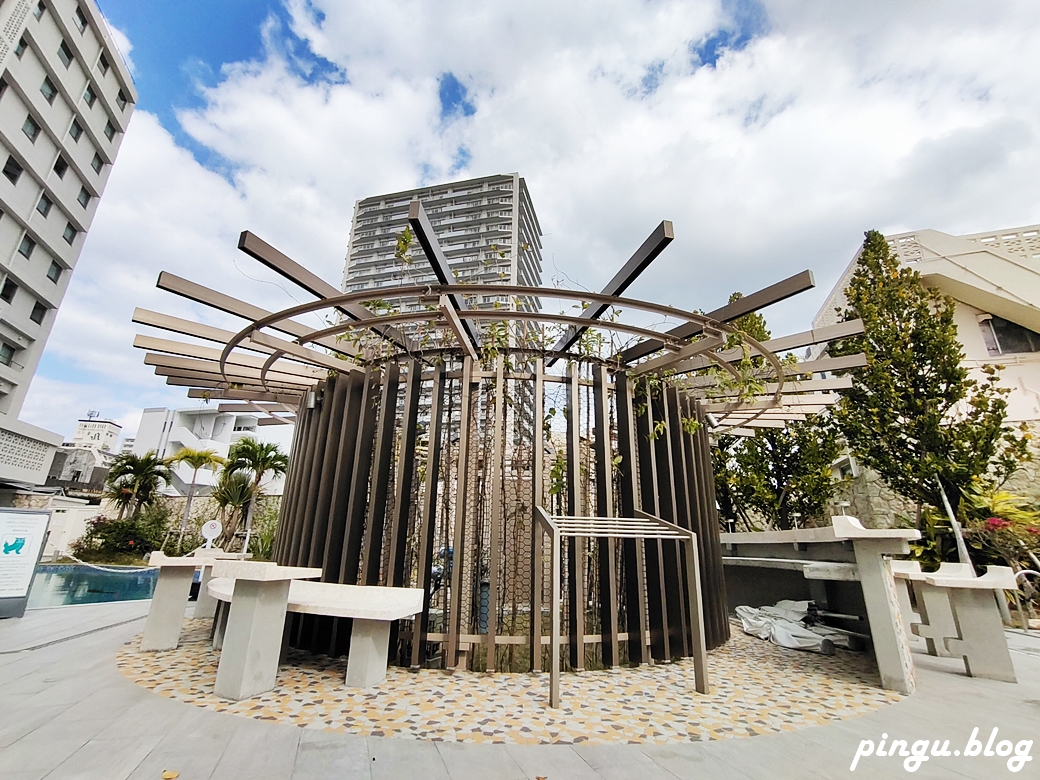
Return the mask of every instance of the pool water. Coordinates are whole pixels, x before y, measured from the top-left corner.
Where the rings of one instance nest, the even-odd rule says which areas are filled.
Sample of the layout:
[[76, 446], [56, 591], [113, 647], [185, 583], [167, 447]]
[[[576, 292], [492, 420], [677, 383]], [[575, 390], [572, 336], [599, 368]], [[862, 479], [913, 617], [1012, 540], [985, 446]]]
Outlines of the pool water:
[[101, 571], [84, 565], [41, 564], [37, 569], [29, 594], [27, 609], [33, 608], [118, 601], [150, 599], [154, 589], [158, 570], [133, 567], [105, 567], [121, 570], [117, 572]]

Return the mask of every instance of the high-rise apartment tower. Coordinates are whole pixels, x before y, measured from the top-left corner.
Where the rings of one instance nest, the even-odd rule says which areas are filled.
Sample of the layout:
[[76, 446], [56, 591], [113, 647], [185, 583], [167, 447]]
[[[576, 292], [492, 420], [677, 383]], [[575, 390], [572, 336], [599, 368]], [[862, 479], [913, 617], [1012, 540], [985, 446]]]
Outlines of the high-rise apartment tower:
[[0, 0], [0, 241], [0, 481], [43, 484], [54, 451], [62, 437], [23, 423], [17, 419], [111, 170], [138, 96], [130, 74], [116, 47], [107, 24], [94, 0]]
[[[343, 283], [344, 293], [396, 285], [437, 283], [432, 271], [417, 241], [409, 250], [411, 263], [398, 257], [398, 238], [406, 228], [409, 203], [418, 197], [428, 215], [451, 268], [460, 282], [533, 286], [541, 285], [541, 231], [525, 181], [518, 173], [496, 175], [365, 198], [355, 205]], [[474, 305], [484, 308], [496, 305], [511, 307], [514, 300], [509, 296], [482, 295]], [[536, 299], [520, 303], [525, 307], [538, 307]]]

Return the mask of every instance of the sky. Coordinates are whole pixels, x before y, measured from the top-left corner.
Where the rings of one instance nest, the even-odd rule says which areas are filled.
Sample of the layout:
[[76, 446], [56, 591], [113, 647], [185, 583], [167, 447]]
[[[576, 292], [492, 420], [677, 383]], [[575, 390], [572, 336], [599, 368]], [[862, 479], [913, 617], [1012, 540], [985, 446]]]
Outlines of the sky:
[[183, 390], [164, 385], [132, 347], [135, 305], [237, 330], [242, 324], [154, 289], [162, 269], [272, 309], [311, 299], [235, 249], [239, 232], [249, 229], [336, 286], [340, 284], [354, 201], [364, 197], [462, 178], [517, 171], [526, 179], [543, 231], [544, 282], [599, 289], [663, 219], [672, 220], [676, 239], [626, 294], [690, 309], [713, 310], [736, 289], [747, 294], [807, 268], [815, 274], [816, 289], [763, 311], [776, 334], [806, 329], [869, 228], [889, 233], [929, 228], [956, 234], [1040, 223], [1040, 20], [1033, 1], [896, 0], [809, 2], [790, 0], [530, 0], [526, 3], [310, 0], [101, 0], [133, 75], [140, 98], [21, 416], [26, 421], [68, 436], [89, 408], [118, 421], [131, 436], [144, 406], [189, 406]]

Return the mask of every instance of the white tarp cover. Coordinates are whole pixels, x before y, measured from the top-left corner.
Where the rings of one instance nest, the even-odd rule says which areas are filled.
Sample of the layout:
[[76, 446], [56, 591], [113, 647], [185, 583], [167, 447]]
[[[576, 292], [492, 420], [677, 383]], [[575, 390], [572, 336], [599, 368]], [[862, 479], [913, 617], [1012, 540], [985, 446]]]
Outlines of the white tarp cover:
[[748, 606], [738, 606], [735, 610], [745, 632], [783, 647], [827, 654], [833, 654], [835, 646], [849, 647], [849, 636], [821, 625], [807, 626], [802, 621], [809, 613], [809, 601], [782, 600], [772, 607], [755, 608]]

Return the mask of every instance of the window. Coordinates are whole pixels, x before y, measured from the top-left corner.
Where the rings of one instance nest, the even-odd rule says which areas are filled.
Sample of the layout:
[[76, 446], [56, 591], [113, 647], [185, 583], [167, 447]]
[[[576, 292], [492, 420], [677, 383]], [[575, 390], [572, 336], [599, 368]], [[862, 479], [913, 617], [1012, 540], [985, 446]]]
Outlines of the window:
[[11, 367], [16, 350], [13, 346], [5, 342], [0, 342], [0, 363]]
[[117, 94], [116, 100], [120, 110], [125, 110], [128, 100], [123, 90], [119, 90]]
[[57, 283], [61, 276], [63, 271], [63, 269], [57, 262], [52, 260], [46, 275], [52, 282]]
[[111, 121], [107, 121], [104, 129], [104, 133], [106, 137], [109, 141], [112, 141], [116, 132], [115, 128]]
[[37, 4], [34, 10], [34, 15], [37, 20], [41, 19], [46, 10], [46, 6], [42, 0], [40, 0]]
[[19, 286], [12, 280], [8, 277], [0, 290], [0, 299], [8, 303], [12, 303]]
[[70, 245], [72, 245], [78, 232], [74, 226], [70, 223], [67, 223], [66, 227], [63, 233], [63, 237], [66, 242]]
[[81, 187], [81, 189], [77, 197], [77, 200], [82, 207], [85, 208], [87, 207], [89, 203], [91, 198], [90, 194], [85, 187]]
[[19, 39], [19, 40], [14, 50], [16, 57], [20, 59], [23, 55], [27, 47], [27, 43], [24, 37]]
[[91, 85], [88, 85], [84, 93], [84, 99], [89, 107], [93, 107], [94, 103], [96, 102], [97, 96]]
[[992, 316], [980, 321], [980, 325], [989, 356], [1040, 352], [1040, 334], [1015, 323], [996, 316]]
[[104, 53], [102, 53], [99, 58], [98, 65], [102, 75], [107, 75], [110, 65], [108, 60]]
[[81, 7], [77, 5], [74, 15], [75, 22], [81, 33], [84, 32], [87, 26], [87, 19]]
[[3, 173], [13, 184], [17, 184], [19, 178], [23, 170], [22, 166], [11, 156], [9, 156], [3, 168]]
[[69, 68], [73, 60], [73, 54], [67, 43], [63, 40], [60, 45], [58, 51], [58, 55], [65, 67]]
[[41, 128], [31, 115], [28, 115], [22, 127], [23, 132], [34, 144], [39, 134], [41, 129]]
[[82, 134], [83, 133], [83, 129], [77, 119], [74, 119], [70, 128], [69, 133], [73, 140], [77, 142]]
[[30, 258], [37, 243], [27, 234], [23, 236], [18, 248], [18, 252], [23, 255], [26, 259]]
[[38, 301], [34, 305], [34, 306], [29, 316], [30, 320], [37, 324], [42, 324], [47, 311], [47, 307]]
[[99, 175], [104, 165], [104, 161], [103, 160], [98, 153], [95, 153], [91, 162], [91, 166], [95, 172]]
[[54, 173], [58, 176], [59, 179], [63, 178], [68, 169], [69, 165], [63, 156], [59, 155], [54, 164], [53, 169]]
[[40, 199], [36, 207], [37, 211], [45, 217], [47, 217], [52, 207], [53, 203], [46, 194], [43, 194]]
[[41, 91], [48, 103], [53, 103], [54, 99], [57, 94], [57, 89], [49, 77], [46, 76], [41, 87]]

